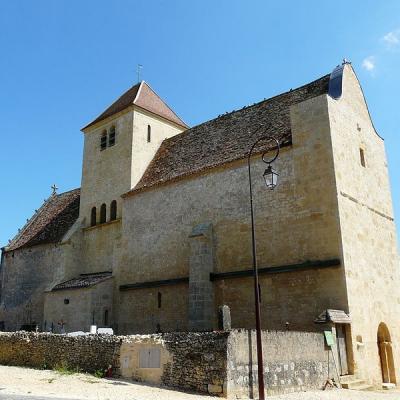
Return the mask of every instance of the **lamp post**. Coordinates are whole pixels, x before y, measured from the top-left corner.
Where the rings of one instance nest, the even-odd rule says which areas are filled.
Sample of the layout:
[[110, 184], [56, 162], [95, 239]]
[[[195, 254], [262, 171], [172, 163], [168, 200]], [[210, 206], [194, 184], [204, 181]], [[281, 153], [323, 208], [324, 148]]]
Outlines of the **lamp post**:
[[262, 343], [261, 336], [260, 302], [260, 288], [258, 280], [258, 273], [256, 251], [256, 241], [254, 217], [253, 196], [252, 190], [251, 167], [250, 161], [254, 149], [259, 142], [263, 140], [272, 141], [276, 143], [276, 152], [270, 160], [266, 159], [266, 151], [262, 154], [262, 161], [268, 165], [263, 174], [266, 186], [272, 191], [277, 185], [278, 173], [272, 168], [271, 163], [277, 159], [280, 147], [279, 142], [276, 138], [269, 136], [265, 136], [258, 139], [252, 146], [248, 155], [248, 166], [249, 188], [250, 199], [251, 217], [252, 250], [252, 254], [254, 277], [255, 312], [256, 316], [256, 332], [257, 352], [258, 376], [259, 400], [265, 400], [264, 386], [263, 365]]

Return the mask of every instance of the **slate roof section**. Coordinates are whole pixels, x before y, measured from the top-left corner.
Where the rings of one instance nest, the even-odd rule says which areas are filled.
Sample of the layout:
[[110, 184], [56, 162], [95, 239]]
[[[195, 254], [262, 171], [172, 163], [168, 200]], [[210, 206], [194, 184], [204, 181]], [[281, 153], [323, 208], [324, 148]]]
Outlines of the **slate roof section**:
[[59, 284], [53, 287], [52, 291], [71, 289], [75, 289], [91, 287], [112, 277], [112, 271], [101, 272], [88, 274], [82, 274], [77, 277]]
[[322, 312], [314, 321], [316, 323], [332, 323], [349, 324], [351, 323], [351, 319], [349, 315], [346, 314], [343, 310], [327, 309]]
[[135, 105], [162, 117], [176, 124], [185, 128], [188, 128], [185, 122], [181, 119], [175, 113], [153, 90], [144, 80], [132, 87], [121, 96], [93, 121], [84, 127], [83, 130], [117, 113], [122, 111], [131, 105]]
[[75, 189], [64, 193], [50, 196], [40, 208], [13, 239], [4, 249], [6, 251], [12, 251], [24, 247], [29, 247], [40, 244], [49, 243], [55, 243], [60, 242], [63, 237], [77, 219], [79, 215], [80, 189]]
[[[231, 112], [187, 130], [163, 141], [160, 147], [143, 176], [136, 186], [124, 196], [142, 191], [153, 186], [172, 181], [246, 157], [251, 146], [257, 138], [267, 135], [274, 135], [280, 142], [281, 146], [290, 145], [292, 140], [290, 120], [290, 106], [314, 97], [328, 93], [329, 74], [310, 83], [237, 111]], [[260, 146], [255, 149], [255, 153], [265, 151], [271, 143], [264, 143], [260, 142]]]

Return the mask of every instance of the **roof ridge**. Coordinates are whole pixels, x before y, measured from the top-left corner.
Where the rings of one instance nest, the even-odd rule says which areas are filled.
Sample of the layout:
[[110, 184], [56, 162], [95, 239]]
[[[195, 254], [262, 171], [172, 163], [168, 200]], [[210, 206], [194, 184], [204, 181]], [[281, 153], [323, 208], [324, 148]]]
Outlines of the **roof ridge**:
[[36, 208], [34, 214], [29, 218], [23, 226], [22, 228], [18, 229], [17, 233], [9, 242], [4, 248], [10, 247], [11, 246], [13, 242], [17, 242], [18, 240], [24, 233], [32, 224], [38, 217], [40, 214], [40, 212], [49, 201], [52, 196], [48, 197], [50, 198], [45, 199], [41, 206], [36, 210]]
[[57, 193], [57, 196], [59, 196], [67, 194], [71, 192], [78, 191], [82, 190], [81, 189], [79, 186], [78, 188], [72, 189], [69, 190], [61, 193]]
[[[18, 232], [3, 248], [6, 251], [11, 251], [16, 250], [19, 248], [34, 245], [36, 240], [44, 233], [49, 225], [54, 223], [60, 215], [66, 211], [80, 196], [80, 188], [76, 188], [59, 194], [51, 194], [32, 215]], [[48, 215], [45, 220], [45, 224], [43, 224], [43, 215]]]
[[295, 88], [296, 89], [290, 89], [287, 91], [278, 94], [268, 98], [264, 98], [264, 99], [260, 101], [247, 106], [243, 106], [242, 108], [221, 114], [214, 118], [212, 118], [199, 124], [189, 128], [186, 130], [176, 135], [164, 139], [162, 143], [172, 141], [187, 133], [191, 130], [202, 126], [215, 120], [229, 116], [233, 114], [241, 111], [245, 109], [250, 109], [270, 101], [275, 100], [280, 97], [294, 92], [302, 89], [319, 81], [324, 79], [331, 74], [326, 74], [312, 81]]
[[139, 88], [133, 101], [132, 104], [135, 104], [137, 100], [138, 99], [141, 92], [142, 87], [144, 82], [144, 80], [142, 80], [139, 85]]
[[[143, 80], [142, 83], [146, 85], [154, 94], [154, 95], [158, 97], [167, 108], [185, 125], [190, 129], [188, 124], [179, 116], [176, 113], [157, 93], [147, 82]], [[139, 96], [139, 92], [138, 90], [138, 94]], [[136, 102], [136, 97], [135, 100]]]

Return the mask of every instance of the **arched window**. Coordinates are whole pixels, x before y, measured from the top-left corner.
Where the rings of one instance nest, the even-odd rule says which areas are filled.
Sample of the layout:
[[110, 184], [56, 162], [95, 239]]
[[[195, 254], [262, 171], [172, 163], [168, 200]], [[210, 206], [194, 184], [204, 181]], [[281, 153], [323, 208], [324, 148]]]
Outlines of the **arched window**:
[[106, 221], [106, 204], [103, 203], [101, 206], [100, 213], [100, 223], [105, 223]]
[[117, 216], [117, 204], [116, 200], [113, 200], [110, 205], [110, 221], [115, 220], [116, 220]]
[[102, 133], [100, 143], [100, 147], [101, 151], [105, 149], [106, 149], [107, 145], [107, 132], [105, 129]]
[[108, 144], [109, 146], [113, 146], [115, 143], [115, 126], [111, 126], [109, 133], [109, 139]]
[[95, 226], [96, 224], [96, 207], [93, 207], [91, 210], [91, 226]]
[[147, 142], [150, 143], [151, 141], [151, 127], [152, 126], [148, 125], [147, 130]]

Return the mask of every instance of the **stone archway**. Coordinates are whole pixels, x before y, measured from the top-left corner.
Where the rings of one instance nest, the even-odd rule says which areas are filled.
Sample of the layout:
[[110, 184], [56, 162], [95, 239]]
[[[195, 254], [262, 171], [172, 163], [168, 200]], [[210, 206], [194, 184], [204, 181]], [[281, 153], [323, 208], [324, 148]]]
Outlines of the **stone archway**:
[[379, 325], [378, 329], [377, 340], [379, 352], [383, 383], [396, 383], [396, 377], [394, 363], [393, 355], [391, 338], [390, 333], [386, 324], [382, 322]]

